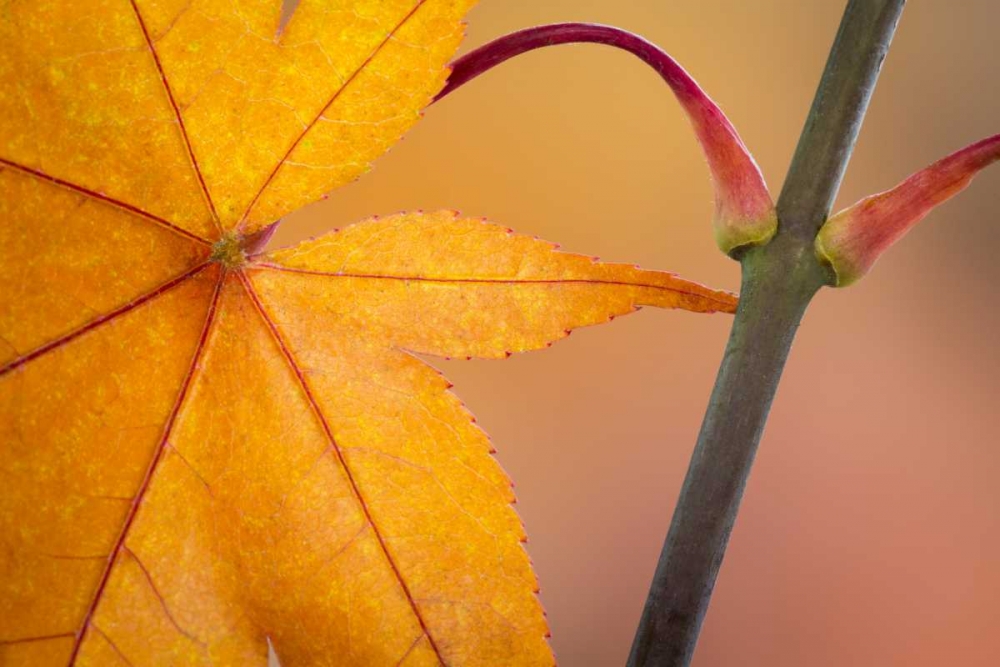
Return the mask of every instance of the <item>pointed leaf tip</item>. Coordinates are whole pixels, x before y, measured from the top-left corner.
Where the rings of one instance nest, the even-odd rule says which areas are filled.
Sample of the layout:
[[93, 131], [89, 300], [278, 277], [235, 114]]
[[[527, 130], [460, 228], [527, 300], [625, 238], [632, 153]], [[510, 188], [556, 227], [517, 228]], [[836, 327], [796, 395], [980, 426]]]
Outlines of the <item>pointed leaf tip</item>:
[[893, 189], [867, 197], [833, 216], [824, 224], [816, 238], [815, 246], [818, 257], [832, 268], [835, 275], [835, 286], [844, 287], [860, 280], [871, 268], [881, 255], [933, 209], [965, 189], [981, 170], [1000, 159], [1000, 133], [970, 145], [913, 174]]

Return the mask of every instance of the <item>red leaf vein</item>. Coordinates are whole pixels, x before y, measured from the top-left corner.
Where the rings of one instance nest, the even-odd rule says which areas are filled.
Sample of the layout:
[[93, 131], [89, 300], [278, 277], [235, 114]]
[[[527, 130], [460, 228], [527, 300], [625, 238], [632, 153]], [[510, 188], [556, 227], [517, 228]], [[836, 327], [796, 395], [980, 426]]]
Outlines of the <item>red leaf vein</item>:
[[242, 270], [240, 276], [244, 289], [271, 333], [283, 356], [297, 380], [312, 410], [316, 416], [347, 478], [367, 522], [371, 527], [380, 547], [402, 590], [423, 632], [427, 637], [441, 665], [447, 665], [440, 652], [412, 594], [386, 544], [385, 540], [372, 515], [369, 507], [333, 435], [332, 430], [316, 399], [302, 371], [273, 320], [265, 309], [252, 285]]

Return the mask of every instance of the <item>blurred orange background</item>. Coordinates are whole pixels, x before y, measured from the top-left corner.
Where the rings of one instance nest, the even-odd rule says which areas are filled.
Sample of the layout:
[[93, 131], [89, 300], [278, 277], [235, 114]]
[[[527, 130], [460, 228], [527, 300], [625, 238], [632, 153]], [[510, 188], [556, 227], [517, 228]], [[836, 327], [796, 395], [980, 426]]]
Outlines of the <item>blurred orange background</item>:
[[[1000, 438], [992, 421], [1000, 407], [996, 248], [1000, 241], [1000, 168], [982, 175], [968, 192], [931, 215], [855, 288], [820, 293], [803, 324], [772, 413], [694, 660], [696, 666], [1000, 665]], [[738, 288], [738, 266], [715, 250], [709, 227], [712, 204], [707, 168], [678, 106], [657, 76], [627, 54], [592, 45], [556, 47], [520, 57], [465, 87], [428, 111], [425, 120], [363, 180], [288, 218], [271, 245], [284, 245], [367, 216], [407, 209], [456, 208], [562, 244], [565, 249], [672, 271], [717, 287]], [[602, 327], [580, 332], [548, 351], [497, 362], [430, 361], [445, 372], [494, 441], [516, 487], [560, 663], [571, 667], [623, 665], [722, 353], [730, 318], [648, 310]], [[838, 24], [844, 2], [743, 1], [486, 0], [471, 14], [466, 50], [533, 23], [575, 20], [610, 23], [644, 35], [673, 54], [724, 108], [754, 152], [776, 197]], [[1000, 128], [1000, 64], [995, 57], [998, 7], [992, 0], [923, 0], [906, 9], [840, 197], [839, 206], [895, 184], [913, 170]]]

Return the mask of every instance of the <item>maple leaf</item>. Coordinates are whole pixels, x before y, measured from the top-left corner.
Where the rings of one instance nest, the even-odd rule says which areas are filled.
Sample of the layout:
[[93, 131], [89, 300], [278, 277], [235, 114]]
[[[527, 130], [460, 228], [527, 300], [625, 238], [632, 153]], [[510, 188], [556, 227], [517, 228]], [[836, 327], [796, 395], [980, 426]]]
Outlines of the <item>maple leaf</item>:
[[404, 132], [443, 85], [470, 1], [422, 0], [333, 3], [305, 0], [277, 37], [281, 2], [201, 0], [7, 3], [0, 11], [0, 237], [3, 284], [0, 325], [0, 662], [6, 665], [266, 664], [269, 641], [286, 665], [550, 664], [547, 630], [508, 479], [493, 459], [488, 440], [439, 374], [414, 355], [496, 357], [547, 346], [575, 327], [600, 323], [645, 305], [732, 313], [736, 297], [670, 275], [559, 252], [552, 245], [449, 212], [403, 214], [369, 220], [287, 250], [260, 255], [251, 249], [276, 219], [359, 175]]

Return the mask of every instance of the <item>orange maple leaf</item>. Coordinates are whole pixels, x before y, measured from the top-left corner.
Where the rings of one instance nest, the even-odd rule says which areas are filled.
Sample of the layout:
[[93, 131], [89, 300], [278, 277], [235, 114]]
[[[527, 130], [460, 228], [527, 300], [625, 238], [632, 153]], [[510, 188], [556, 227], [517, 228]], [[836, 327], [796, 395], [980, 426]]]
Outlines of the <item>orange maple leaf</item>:
[[646, 304], [703, 312], [735, 310], [735, 297], [664, 273], [595, 262], [480, 220], [462, 219], [452, 212], [402, 214], [367, 221], [287, 250], [262, 255], [249, 249], [267, 227], [288, 212], [357, 177], [407, 129], [445, 82], [448, 62], [460, 39], [467, 0], [304, 2], [277, 38], [280, 1], [93, 0], [7, 4], [0, 22], [0, 270], [4, 277], [0, 320], [0, 661], [5, 665], [266, 664], [269, 641], [286, 665], [551, 664], [547, 632], [508, 479], [496, 464], [488, 440], [440, 376], [412, 353], [491, 358], [543, 347], [579, 326], [597, 324]]

